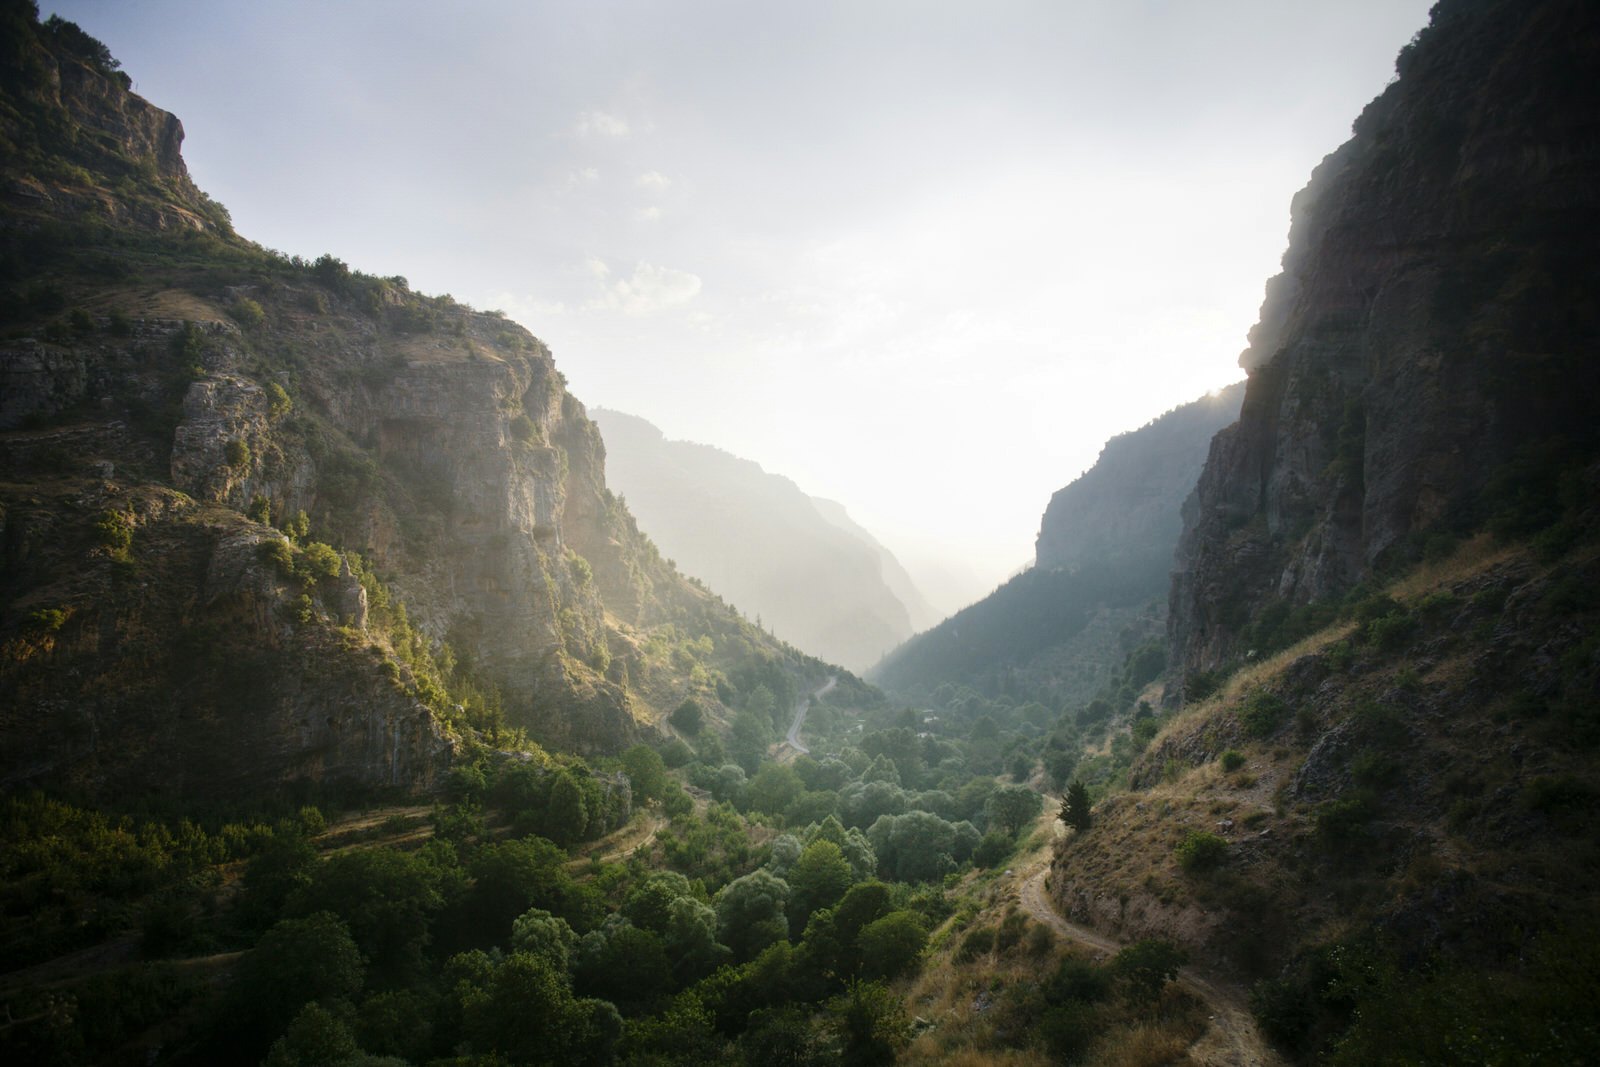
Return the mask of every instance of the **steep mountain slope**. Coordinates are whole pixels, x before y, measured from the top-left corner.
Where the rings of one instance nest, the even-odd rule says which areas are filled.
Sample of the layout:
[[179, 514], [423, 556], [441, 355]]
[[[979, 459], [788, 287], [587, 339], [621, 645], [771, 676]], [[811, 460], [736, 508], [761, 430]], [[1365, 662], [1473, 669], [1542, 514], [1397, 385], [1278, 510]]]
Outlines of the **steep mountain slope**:
[[1174, 641], [1190, 669], [1212, 669], [1240, 650], [1246, 620], [1277, 601], [1298, 606], [1339, 594], [1386, 564], [1415, 561], [1430, 538], [1453, 536], [1496, 514], [1507, 527], [1538, 525], [1558, 509], [1563, 472], [1579, 472], [1596, 451], [1600, 367], [1592, 357], [1600, 334], [1594, 237], [1600, 225], [1594, 181], [1600, 154], [1592, 4], [1480, 2], [1440, 4], [1431, 25], [1399, 58], [1400, 78], [1363, 112], [1348, 143], [1325, 159], [1294, 203], [1290, 246], [1241, 361], [1251, 376], [1238, 425], [1218, 438], [1187, 515], [1171, 612]]
[[861, 670], [912, 632], [907, 606], [888, 585], [888, 575], [899, 569], [881, 546], [823, 513], [842, 514], [842, 508], [814, 501], [789, 480], [712, 446], [669, 440], [645, 419], [599, 408], [593, 414], [607, 441], [610, 479], [663, 552], [785, 640], [816, 655]]
[[1170, 626], [1186, 698], [1133, 765], [1127, 793], [1109, 795], [1058, 852], [1050, 888], [1065, 915], [1125, 937], [1158, 936], [1182, 942], [1206, 965], [1252, 986], [1257, 1015], [1288, 1052], [1333, 1063], [1584, 1062], [1600, 1044], [1591, 997], [1600, 980], [1600, 892], [1590, 823], [1600, 807], [1600, 599], [1600, 474], [1595, 367], [1600, 208], [1600, 11], [1572, 0], [1446, 0], [1398, 62], [1400, 77], [1360, 117], [1352, 140], [1328, 158], [1296, 201], [1291, 243], [1243, 360], [1250, 377], [1239, 422], [1217, 436], [1186, 516]]
[[814, 497], [810, 500], [820, 516], [826, 521], [856, 538], [877, 553], [883, 581], [890, 591], [905, 607], [913, 631], [919, 631], [933, 625], [942, 618], [941, 613], [928, 599], [913, 577], [897, 557], [868, 531], [853, 520], [843, 505], [831, 500]]
[[822, 671], [780, 646], [664, 562], [605, 484], [602, 440], [540, 342], [503, 318], [411, 292], [404, 279], [364, 276], [329, 255], [309, 264], [258, 247], [233, 234], [226, 212], [193, 186], [182, 163], [180, 122], [132, 94], [99, 43], [24, 21], [7, 30], [1, 126], [5, 204], [0, 220], [0, 565], [1, 781], [202, 790], [307, 777], [373, 784], [426, 785], [466, 738], [522, 727], [544, 742], [590, 751], [618, 748], [692, 692], [714, 710], [734, 693], [728, 671]]
[[1170, 581], [1170, 565], [1180, 526], [1180, 508], [1202, 466], [1210, 438], [1235, 418], [1244, 389], [1241, 383], [1172, 410], [1141, 428], [1110, 439], [1093, 468], [1054, 494], [1040, 524], [1034, 567], [1002, 585], [987, 597], [892, 652], [873, 672], [873, 679], [889, 689], [923, 697], [945, 682], [966, 686], [988, 695], [1005, 694], [1057, 708], [1086, 701], [1108, 682], [1124, 655], [1140, 642], [1157, 637], [1162, 621], [1159, 605]]
[[1053, 495], [1044, 514], [1036, 543], [1036, 567], [1073, 570], [1089, 567], [1112, 567], [1159, 575], [1164, 584], [1170, 572], [1173, 550], [1182, 527], [1179, 505], [1193, 488], [1203, 466], [1210, 438], [1237, 418], [1244, 391], [1243, 381], [1170, 411], [1140, 429], [1116, 436], [1107, 442], [1092, 468]]

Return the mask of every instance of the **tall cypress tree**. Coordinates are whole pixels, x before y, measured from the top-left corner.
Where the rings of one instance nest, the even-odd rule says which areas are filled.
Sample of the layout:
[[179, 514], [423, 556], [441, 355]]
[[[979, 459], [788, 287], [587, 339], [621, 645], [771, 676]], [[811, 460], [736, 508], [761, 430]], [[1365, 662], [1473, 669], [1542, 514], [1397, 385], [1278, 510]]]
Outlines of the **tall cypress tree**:
[[1069, 786], [1059, 818], [1068, 825], [1081, 832], [1089, 829], [1091, 824], [1090, 801], [1087, 789], [1080, 780], [1074, 780]]

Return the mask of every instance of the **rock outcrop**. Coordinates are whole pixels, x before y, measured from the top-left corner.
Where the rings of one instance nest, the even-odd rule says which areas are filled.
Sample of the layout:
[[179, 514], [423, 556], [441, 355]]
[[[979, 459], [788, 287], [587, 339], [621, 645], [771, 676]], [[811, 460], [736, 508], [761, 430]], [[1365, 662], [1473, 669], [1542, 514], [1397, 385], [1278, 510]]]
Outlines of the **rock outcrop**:
[[1185, 517], [1179, 568], [1171, 593], [1171, 637], [1188, 669], [1212, 669], [1238, 653], [1242, 626], [1273, 600], [1299, 604], [1338, 596], [1385, 566], [1415, 558], [1429, 539], [1459, 535], [1500, 510], [1541, 506], [1530, 500], [1595, 454], [1600, 318], [1593, 296], [1600, 278], [1594, 235], [1600, 231], [1600, 42], [1593, 5], [1579, 0], [1445, 0], [1397, 63], [1399, 78], [1356, 120], [1353, 138], [1323, 162], [1294, 204], [1289, 248], [1241, 362], [1250, 376], [1238, 424], [1218, 436]]
[[223, 211], [188, 181], [177, 120], [128, 92], [125, 78], [34, 29], [7, 55], [0, 133], [19, 150], [0, 163], [0, 183], [15, 194], [0, 217], [0, 631], [0, 782], [205, 791], [306, 779], [425, 788], [476, 729], [524, 728], [539, 742], [583, 752], [614, 751], [649, 733], [665, 712], [692, 694], [717, 718], [739, 669], [819, 674], [824, 667], [774, 642], [664, 560], [606, 485], [603, 441], [540, 341], [501, 316], [411, 292], [404, 279], [361, 275], [330, 255], [310, 264], [266, 251], [234, 235]]

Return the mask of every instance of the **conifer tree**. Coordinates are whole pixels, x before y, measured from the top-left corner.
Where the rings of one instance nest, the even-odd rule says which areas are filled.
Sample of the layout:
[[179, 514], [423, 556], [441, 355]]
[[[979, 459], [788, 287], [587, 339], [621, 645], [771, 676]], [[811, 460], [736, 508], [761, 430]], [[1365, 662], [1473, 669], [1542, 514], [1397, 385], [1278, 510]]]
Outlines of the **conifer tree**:
[[1087, 789], [1080, 780], [1074, 780], [1069, 787], [1059, 817], [1066, 824], [1081, 832], [1089, 829], [1091, 824], [1090, 801]]

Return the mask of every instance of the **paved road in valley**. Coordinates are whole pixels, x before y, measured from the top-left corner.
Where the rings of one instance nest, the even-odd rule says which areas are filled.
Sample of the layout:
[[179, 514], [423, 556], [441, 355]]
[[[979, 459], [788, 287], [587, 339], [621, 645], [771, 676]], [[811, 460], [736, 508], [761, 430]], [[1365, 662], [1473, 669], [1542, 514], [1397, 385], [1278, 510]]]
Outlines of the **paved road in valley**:
[[811, 694], [800, 698], [796, 705], [794, 718], [786, 738], [788, 744], [801, 754], [808, 754], [810, 749], [801, 742], [799, 735], [812, 700], [821, 698], [833, 689], [837, 682], [836, 676], [830, 676], [825, 684]]

